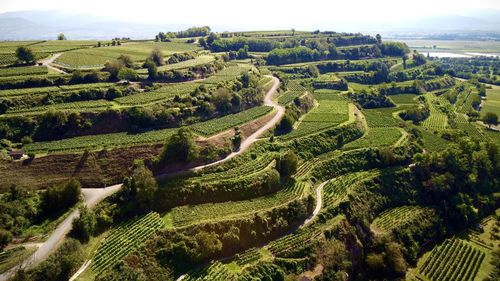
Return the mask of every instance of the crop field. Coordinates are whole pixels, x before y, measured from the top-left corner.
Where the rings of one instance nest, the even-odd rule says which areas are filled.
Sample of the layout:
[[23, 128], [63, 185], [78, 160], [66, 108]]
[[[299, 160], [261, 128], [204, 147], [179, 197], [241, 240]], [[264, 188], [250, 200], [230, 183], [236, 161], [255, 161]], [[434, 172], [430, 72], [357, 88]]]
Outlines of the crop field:
[[252, 67], [247, 65], [234, 65], [227, 67], [206, 79], [199, 83], [213, 84], [217, 84], [224, 81], [228, 81], [236, 79], [244, 73], [252, 69]]
[[467, 116], [463, 114], [457, 113], [455, 118], [456, 124], [458, 129], [462, 130], [468, 134], [471, 137], [479, 138], [479, 139], [484, 137], [483, 133], [478, 129], [478, 125], [475, 122], [469, 121]]
[[488, 112], [492, 112], [498, 114], [496, 115], [500, 115], [500, 87], [498, 86], [491, 86], [494, 88], [490, 89], [487, 89], [486, 98], [480, 111], [482, 115], [483, 115]]
[[401, 129], [394, 127], [377, 127], [375, 128], [370, 128], [364, 136], [352, 142], [348, 143], [344, 145], [343, 149], [353, 149], [365, 147], [385, 147], [393, 145], [402, 137]]
[[251, 174], [258, 173], [267, 168], [275, 166], [275, 161], [276, 154], [272, 153], [266, 153], [256, 158], [248, 160], [233, 167], [227, 167], [227, 169], [219, 167], [214, 171], [206, 171], [208, 172], [186, 178], [181, 177], [176, 179], [170, 179], [163, 184], [166, 184], [161, 187], [170, 186], [176, 186], [185, 184], [202, 183], [212, 183], [217, 182], [222, 180], [226, 180], [237, 179]]
[[292, 102], [295, 98], [299, 97], [303, 94], [302, 92], [288, 91], [279, 96], [278, 99], [278, 103], [282, 105], [286, 105]]
[[431, 151], [438, 151], [442, 150], [446, 148], [446, 146], [450, 144], [450, 142], [444, 139], [436, 132], [426, 130], [422, 130], [421, 133], [425, 148]]
[[[106, 134], [83, 136], [47, 142], [38, 142], [25, 145], [25, 150], [37, 153], [44, 152], [80, 151], [86, 149], [96, 149], [106, 147], [130, 146], [142, 144], [164, 142], [178, 129], [175, 128], [168, 128], [166, 129], [154, 130], [141, 133], [131, 133], [125, 132]], [[221, 131], [214, 131], [216, 128], [225, 130], [239, 125], [247, 121], [252, 120], [258, 116], [262, 116], [272, 109], [264, 106], [250, 109], [250, 112], [244, 111], [237, 114], [237, 118], [226, 118], [225, 126], [220, 125], [216, 120], [221, 120], [217, 119], [199, 123], [191, 126], [193, 130], [197, 131], [198, 129], [207, 132], [206, 128], [213, 128], [209, 130], [216, 133]]]
[[312, 227], [308, 227], [300, 230], [292, 234], [283, 237], [279, 239], [275, 240], [268, 244], [268, 249], [274, 256], [279, 257], [287, 257], [290, 252], [295, 251], [299, 251], [310, 246], [317, 242], [313, 239], [323, 234], [316, 228]]
[[26, 67], [4, 68], [0, 68], [0, 77], [14, 76], [29, 75], [39, 75], [48, 74], [48, 70], [47, 67], [43, 66], [28, 66]]
[[377, 108], [375, 109], [364, 109], [363, 112], [367, 121], [369, 128], [386, 127], [393, 127], [398, 125], [399, 121], [392, 114], [396, 111], [403, 110], [400, 108]]
[[278, 99], [278, 103], [282, 105], [284, 105], [288, 104], [294, 100], [296, 98], [301, 96], [306, 90], [305, 88], [298, 83], [294, 81], [290, 81], [287, 86], [287, 91], [279, 96]]
[[335, 178], [325, 185], [323, 190], [324, 194], [324, 202], [323, 204], [326, 209], [331, 209], [336, 207], [342, 202], [347, 199], [349, 189], [352, 185], [359, 184], [359, 182], [370, 179], [376, 176], [378, 174], [375, 172], [368, 171], [366, 172], [362, 172], [352, 173], [345, 175], [340, 176]]
[[444, 243], [434, 248], [424, 261], [419, 266], [419, 273], [424, 276], [429, 280], [433, 281], [444, 280], [459, 280], [464, 281], [475, 280], [476, 274], [477, 274], [485, 256], [485, 254], [482, 249], [466, 241], [459, 239], [447, 239]]
[[[29, 46], [37, 58], [59, 54], [54, 64], [0, 65], [0, 190], [0, 219], [7, 223], [0, 227], [0, 238], [14, 238], [0, 253], [0, 271], [34, 252], [36, 247], [15, 248], [18, 240], [38, 245], [63, 232], [80, 241], [77, 250], [54, 251], [53, 257], [68, 256], [81, 249], [89, 267], [59, 258], [26, 270], [27, 280], [44, 280], [43, 270], [61, 267], [72, 273], [82, 267], [83, 271], [74, 281], [137, 279], [228, 280], [256, 280], [405, 279], [411, 281], [494, 280], [500, 225], [496, 216], [490, 216], [494, 223], [483, 223], [495, 204], [496, 149], [485, 141], [500, 142], [500, 134], [482, 125], [480, 117], [489, 111], [500, 113], [500, 87], [488, 90], [479, 110], [480, 81], [455, 79], [441, 61], [412, 54], [405, 46], [371, 35], [333, 31], [213, 32], [204, 26], [177, 32], [159, 31], [156, 39], [120, 40], [120, 45], [96, 47], [97, 41], [46, 41], [0, 42], [0, 62], [13, 61], [17, 46]], [[51, 200], [69, 197], [70, 179], [78, 180], [85, 195], [98, 186], [114, 186], [88, 202], [90, 219], [83, 214], [72, 226], [60, 223], [65, 217], [45, 218]], [[149, 75], [141, 65], [159, 47], [166, 62], [174, 53], [180, 62], [158, 66], [159, 75]], [[118, 62], [115, 69], [103, 69], [104, 64], [122, 55], [130, 56], [138, 77]], [[402, 111], [422, 108], [424, 100], [431, 116], [418, 124], [425, 111], [408, 112], [406, 122], [400, 116]], [[476, 66], [486, 73], [486, 61], [479, 61]], [[285, 109], [285, 123], [275, 117]], [[63, 206], [67, 216], [76, 207]], [[469, 68], [461, 64], [455, 74]], [[18, 150], [22, 150], [23, 158], [17, 160]], [[17, 188], [37, 191], [21, 193]], [[443, 188], [463, 184], [464, 188]], [[281, 127], [290, 131], [279, 135]], [[494, 64], [489, 71], [497, 75]], [[245, 145], [237, 148], [242, 139]]]
[[174, 227], [180, 227], [209, 220], [213, 220], [213, 218], [222, 219], [227, 219], [234, 216], [248, 215], [255, 213], [281, 205], [291, 201], [299, 197], [304, 190], [304, 183], [296, 183], [285, 186], [282, 190], [270, 195], [256, 198], [251, 200], [217, 203], [212, 203], [190, 206], [183, 206], [172, 209], [171, 214]]
[[[158, 67], [158, 71], [178, 70], [193, 67], [195, 66], [207, 64], [212, 62], [215, 61], [215, 57], [211, 55], [201, 55], [197, 57], [196, 58], [180, 62], [179, 63], [169, 64], [162, 66]], [[147, 74], [147, 69], [140, 69], [137, 73], [143, 74]]]
[[156, 130], [141, 133], [132, 133], [124, 132], [108, 134], [93, 135], [76, 137], [53, 141], [45, 142], [37, 142], [25, 145], [24, 148], [28, 151], [36, 153], [49, 152], [47, 153], [61, 152], [81, 151], [87, 149], [111, 148], [113, 147], [139, 145], [142, 144], [162, 142], [166, 141], [177, 129], [171, 128], [166, 129]]
[[119, 226], [113, 230], [110, 234], [102, 243], [97, 250], [91, 265], [92, 265], [92, 270], [97, 274], [114, 265], [118, 261], [129, 253], [137, 248], [158, 230], [164, 227], [163, 221], [158, 213], [153, 212]]
[[300, 122], [297, 128], [290, 133], [282, 136], [279, 138], [283, 140], [288, 140], [299, 137], [318, 132], [325, 129], [336, 126], [349, 120], [349, 102], [342, 100], [325, 100], [320, 100], [319, 106], [310, 110]]
[[68, 68], [98, 68], [103, 67], [106, 62], [117, 58], [121, 55], [127, 55], [137, 62], [145, 61], [153, 49], [158, 48], [167, 56], [176, 53], [194, 51], [201, 49], [195, 45], [191, 44], [171, 42], [163, 43], [153, 42], [137, 43], [127, 43], [120, 46], [115, 46], [84, 49], [66, 52], [55, 61], [55, 63]]
[[0, 42], [0, 65], [5, 65], [14, 63], [18, 60], [15, 55], [16, 48], [22, 46], [26, 46], [32, 50], [37, 60], [45, 58], [52, 54], [67, 51], [85, 48], [95, 45], [98, 41], [19, 41], [15, 42]]
[[[498, 50], [500, 50], [500, 43], [496, 41], [479, 41], [451, 40], [399, 40], [406, 43], [412, 50], [414, 49], [420, 52], [445, 52], [450, 53], [463, 54], [468, 52], [485, 53], [498, 53]], [[433, 48], [434, 45], [437, 48]]]
[[418, 101], [416, 101], [417, 95], [413, 94], [398, 94], [396, 95], [391, 95], [390, 98], [394, 103], [398, 105], [409, 104], [418, 104]]
[[200, 85], [196, 83], [177, 83], [170, 85], [164, 86], [158, 89], [148, 92], [144, 92], [122, 97], [115, 99], [115, 103], [116, 102], [123, 105], [143, 105], [157, 102], [178, 96], [181, 97], [185, 95], [192, 93]]
[[235, 275], [228, 269], [226, 265], [218, 261], [212, 263], [208, 266], [201, 269], [201, 270], [190, 273], [183, 278], [183, 280], [190, 281], [198, 281], [221, 280], [231, 280]]
[[209, 136], [226, 130], [240, 125], [263, 116], [269, 113], [272, 109], [272, 107], [266, 106], [259, 106], [237, 113], [224, 116], [223, 117], [196, 124], [190, 126], [194, 131], [204, 136]]
[[432, 209], [418, 206], [405, 205], [400, 207], [389, 209], [381, 213], [372, 223], [372, 229], [377, 231], [390, 232], [395, 229], [399, 229], [407, 225], [411, 225], [413, 222], [427, 219], [436, 215]]
[[33, 95], [37, 95], [51, 93], [55, 93], [71, 91], [76, 91], [86, 89], [90, 89], [107, 88], [117, 84], [113, 83], [94, 83], [92, 84], [82, 84], [68, 85], [56, 86], [42, 87], [32, 88], [16, 89], [0, 90], [0, 97], [18, 97], [28, 95], [32, 96]]
[[34, 114], [47, 111], [50, 109], [61, 110], [79, 111], [86, 110], [103, 110], [108, 108], [112, 106], [111, 102], [104, 100], [94, 100], [90, 101], [82, 101], [67, 103], [62, 103], [43, 106], [30, 107], [30, 108], [9, 109], [7, 112], [9, 114], [30, 113]]
[[422, 122], [422, 126], [433, 129], [443, 129], [447, 127], [447, 122], [448, 118], [446, 114], [441, 111], [438, 107], [443, 104], [443, 99], [438, 99], [433, 93], [428, 93], [425, 95], [429, 104], [430, 112], [430, 116]]
[[458, 95], [457, 100], [455, 104], [455, 109], [457, 112], [466, 114], [475, 109], [473, 107], [472, 105], [474, 100], [480, 100], [479, 94], [477, 90], [478, 89], [473, 89], [469, 87], [470, 88], [467, 88]]

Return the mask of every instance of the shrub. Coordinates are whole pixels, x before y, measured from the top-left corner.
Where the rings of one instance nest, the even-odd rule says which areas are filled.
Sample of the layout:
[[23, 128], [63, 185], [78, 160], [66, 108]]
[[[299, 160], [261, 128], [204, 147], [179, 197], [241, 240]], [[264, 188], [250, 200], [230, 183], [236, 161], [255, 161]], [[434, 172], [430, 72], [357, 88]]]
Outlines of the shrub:
[[118, 79], [122, 80], [126, 80], [133, 81], [138, 80], [138, 75], [136, 71], [130, 68], [122, 68], [118, 73]]

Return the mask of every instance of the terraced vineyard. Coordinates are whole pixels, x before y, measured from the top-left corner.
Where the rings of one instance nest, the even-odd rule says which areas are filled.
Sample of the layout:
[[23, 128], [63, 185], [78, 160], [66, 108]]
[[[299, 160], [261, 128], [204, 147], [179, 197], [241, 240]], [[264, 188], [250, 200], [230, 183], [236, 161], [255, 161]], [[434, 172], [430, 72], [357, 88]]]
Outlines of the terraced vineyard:
[[333, 179], [327, 184], [325, 186], [323, 190], [324, 194], [323, 196], [324, 198], [324, 208], [328, 209], [337, 207], [342, 201], [346, 200], [349, 188], [353, 185], [365, 180], [369, 180], [378, 174], [374, 172], [358, 172], [340, 176]]
[[434, 248], [428, 257], [419, 266], [419, 273], [421, 274], [431, 281], [446, 280], [468, 281], [474, 279], [485, 256], [485, 253], [480, 249], [463, 240], [457, 239], [448, 239], [442, 244]]
[[[79, 151], [86, 149], [95, 149], [107, 147], [108, 148], [120, 146], [127, 146], [151, 143], [164, 142], [173, 134], [177, 131], [177, 128], [166, 128], [168, 129], [153, 130], [141, 133], [131, 133], [125, 132], [106, 134], [83, 136], [47, 142], [38, 142], [25, 145], [24, 148], [28, 151], [38, 153], [46, 152]], [[234, 127], [251, 120], [257, 116], [262, 116], [270, 111], [270, 107], [263, 106], [252, 109], [248, 112], [244, 111], [235, 115], [232, 119], [226, 118], [224, 123], [213, 120], [194, 124], [190, 126], [194, 131], [207, 132], [209, 131], [215, 133]], [[225, 124], [223, 127], [221, 124]]]
[[[215, 61], [215, 57], [211, 55], [201, 55], [197, 57], [196, 58], [180, 62], [179, 63], [169, 64], [162, 66], [158, 67], [158, 71], [164, 71], [175, 70], [184, 69], [196, 66], [210, 63], [214, 61]], [[147, 74], [147, 69], [140, 69], [137, 73], [143, 74]]]
[[115, 99], [117, 103], [125, 105], [142, 105], [157, 102], [178, 96], [182, 96], [187, 95], [193, 92], [199, 85], [195, 83], [191, 83], [182, 83], [171, 85], [164, 86], [156, 90], [148, 92], [144, 92], [128, 96], [126, 96]]
[[26, 66], [28, 67], [24, 67], [0, 68], [0, 77], [14, 76], [29, 75], [41, 75], [49, 73], [47, 67], [43, 66]]
[[447, 115], [442, 112], [439, 108], [438, 104], [442, 104], [443, 99], [438, 99], [435, 95], [431, 93], [427, 93], [426, 95], [427, 101], [429, 105], [430, 111], [430, 116], [422, 122], [422, 126], [429, 128], [436, 129], [442, 129], [446, 128], [447, 124]]
[[342, 100], [338, 100], [324, 99], [319, 102], [319, 106], [310, 110], [300, 122], [297, 128], [290, 133], [280, 137], [281, 140], [288, 140], [299, 137], [318, 132], [338, 125], [349, 120], [349, 102]]
[[373, 228], [378, 231], [389, 232], [395, 229], [402, 228], [403, 226], [410, 225], [417, 221], [428, 219], [436, 215], [432, 209], [418, 206], [413, 206], [407, 205], [390, 209], [389, 209], [381, 213], [372, 223]]
[[313, 239], [322, 235], [321, 231], [317, 228], [313, 227], [309, 227], [300, 230], [292, 234], [287, 235], [283, 237], [273, 241], [269, 243], [266, 247], [275, 257], [289, 257], [290, 252], [299, 251], [310, 246], [317, 242]]
[[272, 111], [272, 107], [266, 106], [259, 106], [237, 113], [224, 116], [223, 117], [200, 123], [195, 124], [189, 127], [196, 132], [204, 136], [209, 136], [214, 134], [218, 132], [221, 132], [240, 125], [263, 116]]
[[163, 221], [157, 212], [152, 212], [137, 219], [129, 221], [126, 223], [121, 225], [114, 229], [98, 248], [91, 265], [93, 271], [97, 274], [112, 266], [122, 258], [140, 246], [158, 230], [164, 227]]
[[87, 149], [111, 148], [112, 147], [138, 145], [148, 143], [163, 142], [167, 140], [177, 129], [170, 129], [155, 130], [142, 133], [130, 133], [124, 132], [118, 133], [106, 134], [83, 136], [47, 142], [38, 142], [25, 145], [24, 148], [28, 151], [38, 153], [48, 152], [49, 153], [60, 152], [81, 151]]
[[487, 89], [486, 92], [486, 99], [485, 99], [480, 111], [480, 112], [483, 117], [485, 113], [490, 112], [497, 113], [495, 114], [500, 115], [500, 86], [492, 86], [492, 89]]
[[409, 104], [418, 104], [417, 100], [416, 102], [417, 95], [413, 94], [398, 94], [396, 95], [391, 95], [390, 98], [394, 103], [398, 105]]
[[201, 270], [190, 273], [181, 280], [192, 281], [199, 281], [222, 280], [230, 280], [235, 276], [225, 265], [218, 261], [217, 261], [206, 267], [202, 268]]
[[297, 82], [292, 80], [288, 83], [287, 87], [287, 91], [279, 96], [278, 99], [278, 103], [282, 105], [284, 105], [288, 104], [294, 100], [294, 99], [303, 95], [306, 90], [304, 87]]
[[436, 151], [443, 150], [450, 142], [442, 138], [439, 134], [434, 132], [430, 132], [426, 130], [422, 130], [421, 132], [423, 141], [425, 145], [425, 147], [431, 151]]
[[379, 108], [375, 109], [364, 109], [363, 112], [367, 121], [367, 123], [370, 128], [383, 127], [394, 127], [398, 125], [399, 121], [393, 116], [393, 112], [403, 110], [402, 108]]
[[174, 226], [179, 227], [214, 219], [226, 219], [235, 216], [249, 215], [287, 203], [295, 199], [299, 198], [305, 189], [305, 183], [299, 182], [287, 186], [282, 190], [270, 195], [256, 198], [251, 200], [219, 203], [212, 203], [189, 206], [183, 206], [172, 209], [171, 214]]
[[2, 42], [0, 45], [0, 65], [6, 65], [15, 63], [17, 60], [15, 53], [17, 47], [22, 46], [30, 48], [33, 52], [35, 56], [35, 59], [39, 60], [47, 57], [55, 53], [67, 51], [75, 50], [83, 48], [87, 48], [95, 45], [97, 41], [58, 41], [24, 41]]
[[213, 75], [203, 81], [202, 83], [213, 84], [217, 84], [221, 82], [233, 80], [237, 78], [243, 74], [251, 69], [252, 69], [252, 67], [248, 65], [231, 65]]
[[352, 142], [346, 144], [343, 148], [348, 150], [353, 149], [365, 147], [381, 147], [395, 145], [398, 140], [402, 137], [401, 129], [394, 127], [379, 127], [377, 128], [370, 128], [364, 136]]
[[104, 100], [96, 100], [94, 101], [85, 101], [66, 103], [55, 104], [43, 106], [32, 107], [28, 108], [13, 109], [6, 111], [10, 114], [29, 113], [36, 113], [48, 111], [49, 109], [62, 110], [72, 110], [76, 111], [87, 110], [104, 110], [112, 106], [111, 102]]
[[85, 89], [98, 89], [107, 88], [116, 85], [115, 83], [95, 83], [91, 84], [78, 84], [72, 85], [52, 86], [46, 87], [28, 88], [16, 89], [0, 90], [0, 97], [14, 97], [40, 95], [50, 93], [57, 93], [64, 92], [77, 91]]
[[145, 42], [143, 43], [137, 42], [127, 43], [120, 46], [116, 46], [93, 48], [89, 48], [67, 52], [66, 52], [55, 61], [55, 63], [64, 67], [73, 68], [98, 68], [103, 67], [106, 62], [117, 58], [121, 55], [127, 55], [137, 62], [145, 61], [153, 49], [158, 48], [167, 56], [176, 53], [186, 52], [199, 50], [200, 48], [194, 44], [190, 44], [174, 42], [159, 43], [157, 42]]
[[[155, 39], [108, 41], [33, 41], [0, 43], [0, 64], [12, 60], [18, 46], [29, 46], [37, 58], [52, 56], [56, 61], [45, 66], [38, 61], [31, 66], [0, 66], [0, 190], [0, 249], [7, 243], [6, 252], [0, 253], [0, 270], [11, 266], [13, 257], [25, 257], [33, 252], [12, 247], [19, 241], [42, 243], [31, 260], [40, 266], [26, 267], [24, 280], [68, 280], [78, 270], [72, 281], [139, 279], [144, 280], [328, 280], [333, 279], [437, 281], [494, 279], [500, 210], [492, 217], [498, 185], [498, 150], [487, 141], [498, 142], [499, 134], [476, 121], [488, 111], [497, 111], [498, 91], [474, 79], [462, 80], [442, 73], [489, 79], [497, 75], [498, 61], [477, 60], [478, 74], [466, 73], [467, 65], [445, 70], [442, 61], [421, 55], [399, 41], [387, 41], [378, 36], [332, 31], [279, 30], [262, 32], [216, 32], [205, 26], [177, 32], [159, 31]], [[66, 220], [49, 233], [64, 217], [46, 218], [47, 206], [72, 194], [77, 199], [83, 197], [90, 209], [71, 226]], [[158, 65], [159, 75], [149, 75], [143, 63], [157, 47], [164, 54], [163, 63], [174, 53], [178, 63]], [[130, 57], [137, 76], [116, 62], [117, 78], [112, 68], [103, 68], [104, 63], [115, 60], [122, 54]], [[419, 109], [425, 101], [431, 114], [423, 123], [416, 122], [424, 115]], [[71, 234], [59, 251], [50, 243], [66, 239], [66, 232]], [[478, 96], [486, 86], [487, 96], [479, 110]], [[290, 133], [277, 135], [281, 120]], [[74, 179], [80, 183], [83, 195], [74, 192]], [[70, 206], [60, 206], [61, 213], [71, 213]], [[399, 114], [407, 109], [408, 120], [402, 120]], [[240, 140], [246, 140], [241, 150], [234, 149]], [[0, 274], [0, 281], [8, 281], [11, 276]], [[482, 220], [486, 215], [496, 220], [486, 223]], [[183, 127], [194, 133], [178, 134]]]

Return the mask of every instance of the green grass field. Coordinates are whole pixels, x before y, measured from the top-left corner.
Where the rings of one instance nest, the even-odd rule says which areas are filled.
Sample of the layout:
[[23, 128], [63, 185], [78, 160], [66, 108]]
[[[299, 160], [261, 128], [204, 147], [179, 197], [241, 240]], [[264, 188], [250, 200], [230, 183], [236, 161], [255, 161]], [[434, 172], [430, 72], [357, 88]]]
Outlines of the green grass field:
[[160, 49], [165, 56], [177, 53], [195, 51], [201, 49], [197, 46], [192, 44], [169, 42], [165, 43], [151, 42], [140, 43], [134, 42], [132, 43], [127, 43], [120, 46], [116, 46], [93, 48], [89, 48], [67, 52], [57, 59], [55, 63], [67, 68], [98, 68], [103, 67], [106, 62], [116, 59], [121, 55], [129, 55], [134, 61], [139, 62], [145, 61], [150, 54], [152, 50], [156, 48]]
[[480, 111], [482, 116], [488, 112], [492, 112], [495, 113], [500, 116], [500, 87], [498, 86], [491, 86], [494, 88], [490, 89], [487, 89], [487, 91], [486, 98]]

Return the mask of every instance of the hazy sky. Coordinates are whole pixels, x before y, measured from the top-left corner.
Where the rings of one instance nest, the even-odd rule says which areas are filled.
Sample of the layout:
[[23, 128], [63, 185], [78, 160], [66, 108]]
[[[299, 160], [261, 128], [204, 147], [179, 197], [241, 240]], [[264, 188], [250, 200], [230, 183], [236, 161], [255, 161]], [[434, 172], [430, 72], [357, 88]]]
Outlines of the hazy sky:
[[257, 26], [292, 27], [314, 26], [324, 23], [356, 24], [365, 21], [384, 23], [404, 19], [415, 19], [420, 17], [447, 14], [464, 14], [473, 9], [489, 10], [493, 9], [500, 10], [500, 0], [482, 0], [468, 1], [446, 0], [423, 0], [415, 1], [393, 0], [317, 0], [301, 1], [251, 0], [244, 1], [232, 0], [186, 0], [182, 1], [122, 0], [0, 0], [0, 12], [40, 9], [45, 10], [62, 10], [108, 17], [114, 19], [146, 23], [156, 23], [203, 24], [233, 27]]

